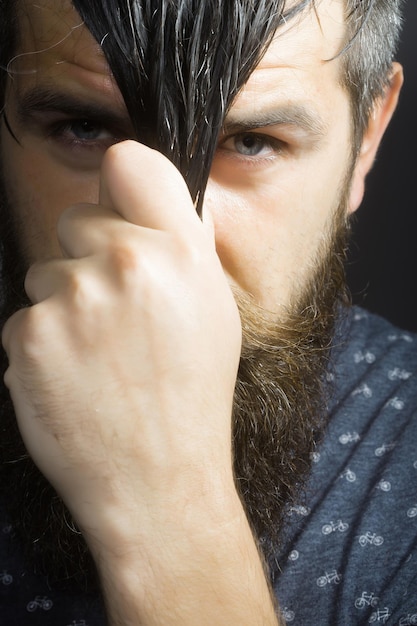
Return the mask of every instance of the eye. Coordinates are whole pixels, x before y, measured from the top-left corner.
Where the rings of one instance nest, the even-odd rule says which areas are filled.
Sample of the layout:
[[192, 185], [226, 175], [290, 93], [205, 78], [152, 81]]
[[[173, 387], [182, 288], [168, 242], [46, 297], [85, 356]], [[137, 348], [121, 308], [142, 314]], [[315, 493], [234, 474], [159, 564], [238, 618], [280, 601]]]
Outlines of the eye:
[[111, 136], [109, 132], [107, 131], [101, 126], [89, 120], [77, 120], [67, 123], [67, 131], [72, 133], [78, 140], [95, 141], [99, 139], [107, 138]]
[[115, 139], [112, 133], [104, 126], [92, 120], [86, 119], [77, 119], [75, 120], [69, 120], [56, 124], [53, 129], [51, 134], [56, 138], [58, 138], [69, 143], [86, 144], [95, 144], [101, 142], [110, 142]]
[[224, 151], [241, 157], [252, 158], [272, 157], [282, 150], [284, 144], [277, 139], [268, 135], [254, 133], [252, 132], [245, 132], [227, 138], [220, 143], [219, 148]]
[[269, 148], [265, 137], [260, 136], [253, 134], [247, 134], [243, 135], [239, 135], [234, 138], [234, 143], [236, 151], [243, 155], [248, 156], [257, 156], [264, 151], [266, 147]]
[[125, 139], [126, 135], [124, 131], [110, 126], [98, 120], [86, 118], [68, 119], [58, 120], [48, 125], [45, 133], [54, 156], [73, 169], [79, 169], [90, 170], [99, 168], [105, 151], [111, 146]]

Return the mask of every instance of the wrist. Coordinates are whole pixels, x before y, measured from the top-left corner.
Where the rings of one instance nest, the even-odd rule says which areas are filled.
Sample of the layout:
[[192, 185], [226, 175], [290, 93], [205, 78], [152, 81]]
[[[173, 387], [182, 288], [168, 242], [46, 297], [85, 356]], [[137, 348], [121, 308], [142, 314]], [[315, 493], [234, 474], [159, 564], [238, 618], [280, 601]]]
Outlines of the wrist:
[[183, 503], [173, 511], [171, 505], [161, 513], [161, 517], [142, 527], [125, 512], [109, 515], [105, 535], [90, 535], [88, 541], [98, 568], [112, 624], [118, 624], [118, 612], [128, 615], [132, 622], [155, 626], [170, 624], [175, 625], [215, 624], [219, 626], [266, 624], [275, 624], [274, 610], [260, 557], [237, 493], [233, 488], [233, 492], [211, 501], [211, 506], [193, 506], [191, 502]]

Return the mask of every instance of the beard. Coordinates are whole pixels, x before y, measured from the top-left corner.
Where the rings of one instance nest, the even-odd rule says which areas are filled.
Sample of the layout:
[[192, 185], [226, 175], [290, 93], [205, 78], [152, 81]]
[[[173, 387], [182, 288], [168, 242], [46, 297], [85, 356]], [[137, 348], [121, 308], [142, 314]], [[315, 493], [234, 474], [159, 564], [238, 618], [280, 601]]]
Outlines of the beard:
[[[242, 293], [235, 294], [241, 314], [243, 333], [243, 347], [235, 391], [233, 417], [233, 445], [235, 482], [249, 521], [267, 561], [279, 544], [286, 513], [291, 506], [302, 501], [305, 481], [308, 476], [314, 450], [322, 435], [326, 421], [326, 375], [334, 328], [341, 302], [347, 299], [345, 295], [344, 263], [348, 227], [345, 215], [347, 184], [345, 184], [339, 206], [315, 264], [315, 271], [281, 320], [261, 309]], [[32, 569], [39, 574], [46, 574], [50, 582], [60, 588], [80, 587], [86, 591], [94, 591], [99, 587], [95, 567], [84, 540], [64, 503], [41, 473], [28, 455], [19, 432], [13, 406], [6, 388], [2, 385], [0, 389], [0, 484], [1, 496], [18, 540]], [[30, 304], [24, 293], [23, 282], [27, 267], [19, 240], [19, 226], [13, 222], [13, 212], [0, 179], [1, 299], [0, 312], [2, 325], [13, 312]], [[3, 374], [7, 367], [7, 356], [2, 352], [0, 364]]]
[[343, 196], [330, 227], [328, 235], [316, 260], [314, 273], [302, 288], [299, 296], [288, 309], [283, 321], [262, 310], [246, 297], [236, 297], [240, 309], [243, 333], [243, 345], [234, 398], [233, 429], [235, 481], [248, 517], [267, 563], [272, 563], [285, 528], [285, 519], [293, 506], [302, 505], [305, 497], [304, 489], [315, 453], [325, 431], [328, 415], [327, 405], [332, 391], [331, 351], [336, 329], [350, 302], [345, 277], [346, 252], [350, 229], [346, 211], [348, 187], [346, 183]]

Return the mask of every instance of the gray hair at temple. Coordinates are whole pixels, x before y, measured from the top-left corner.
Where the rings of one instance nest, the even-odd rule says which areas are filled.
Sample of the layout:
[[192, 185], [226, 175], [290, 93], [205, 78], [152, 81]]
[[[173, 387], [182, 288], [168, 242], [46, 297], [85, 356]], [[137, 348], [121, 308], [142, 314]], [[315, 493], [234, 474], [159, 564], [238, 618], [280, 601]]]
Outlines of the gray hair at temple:
[[[201, 205], [220, 130], [229, 107], [259, 61], [272, 38], [281, 24], [302, 15], [303, 11], [314, 10], [320, 0], [173, 0], [73, 0], [73, 4], [88, 28], [101, 46], [124, 98], [137, 139], [161, 151], [179, 168], [186, 180], [198, 209]], [[353, 152], [357, 151], [375, 101], [380, 97], [390, 78], [390, 69], [397, 47], [401, 23], [401, 0], [339, 0], [345, 4], [346, 38], [338, 57], [341, 61], [341, 81], [351, 96]], [[0, 0], [0, 19], [3, 26], [0, 48], [0, 105], [4, 96], [4, 86], [10, 62], [18, 44], [18, 16], [32, 0]]]

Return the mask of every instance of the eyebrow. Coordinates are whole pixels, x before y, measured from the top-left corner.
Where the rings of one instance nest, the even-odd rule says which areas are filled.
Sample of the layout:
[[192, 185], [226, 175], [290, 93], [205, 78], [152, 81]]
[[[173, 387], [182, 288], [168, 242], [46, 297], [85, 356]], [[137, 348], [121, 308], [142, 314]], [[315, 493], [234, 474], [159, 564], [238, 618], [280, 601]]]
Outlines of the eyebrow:
[[234, 113], [233, 111], [227, 116], [222, 130], [226, 134], [237, 134], [266, 127], [284, 125], [296, 126], [317, 138], [323, 137], [328, 127], [318, 114], [312, 111], [304, 105], [294, 104], [275, 107], [264, 111], [257, 112], [253, 115], [247, 116], [243, 113]]
[[65, 93], [45, 87], [38, 86], [28, 90], [18, 98], [16, 113], [23, 122], [29, 120], [38, 113], [49, 112], [57, 112], [78, 118], [93, 118], [105, 124], [117, 126], [124, 126], [131, 125], [129, 115], [116, 112], [115, 110], [100, 103], [88, 102], [84, 96], [76, 96], [69, 93]]
[[[89, 102], [83, 97], [79, 97], [40, 85], [26, 91], [18, 100], [16, 113], [23, 123], [28, 121], [38, 113], [47, 112], [58, 112], [76, 118], [94, 119], [106, 125], [120, 127], [131, 127], [131, 122], [127, 113], [124, 115], [100, 103]], [[326, 133], [326, 125], [319, 115], [309, 109], [304, 105], [290, 104], [276, 107], [247, 116], [244, 112], [240, 113], [231, 112], [227, 116], [222, 129], [223, 134], [237, 134], [251, 131], [261, 128], [283, 125], [296, 126], [318, 139]]]

